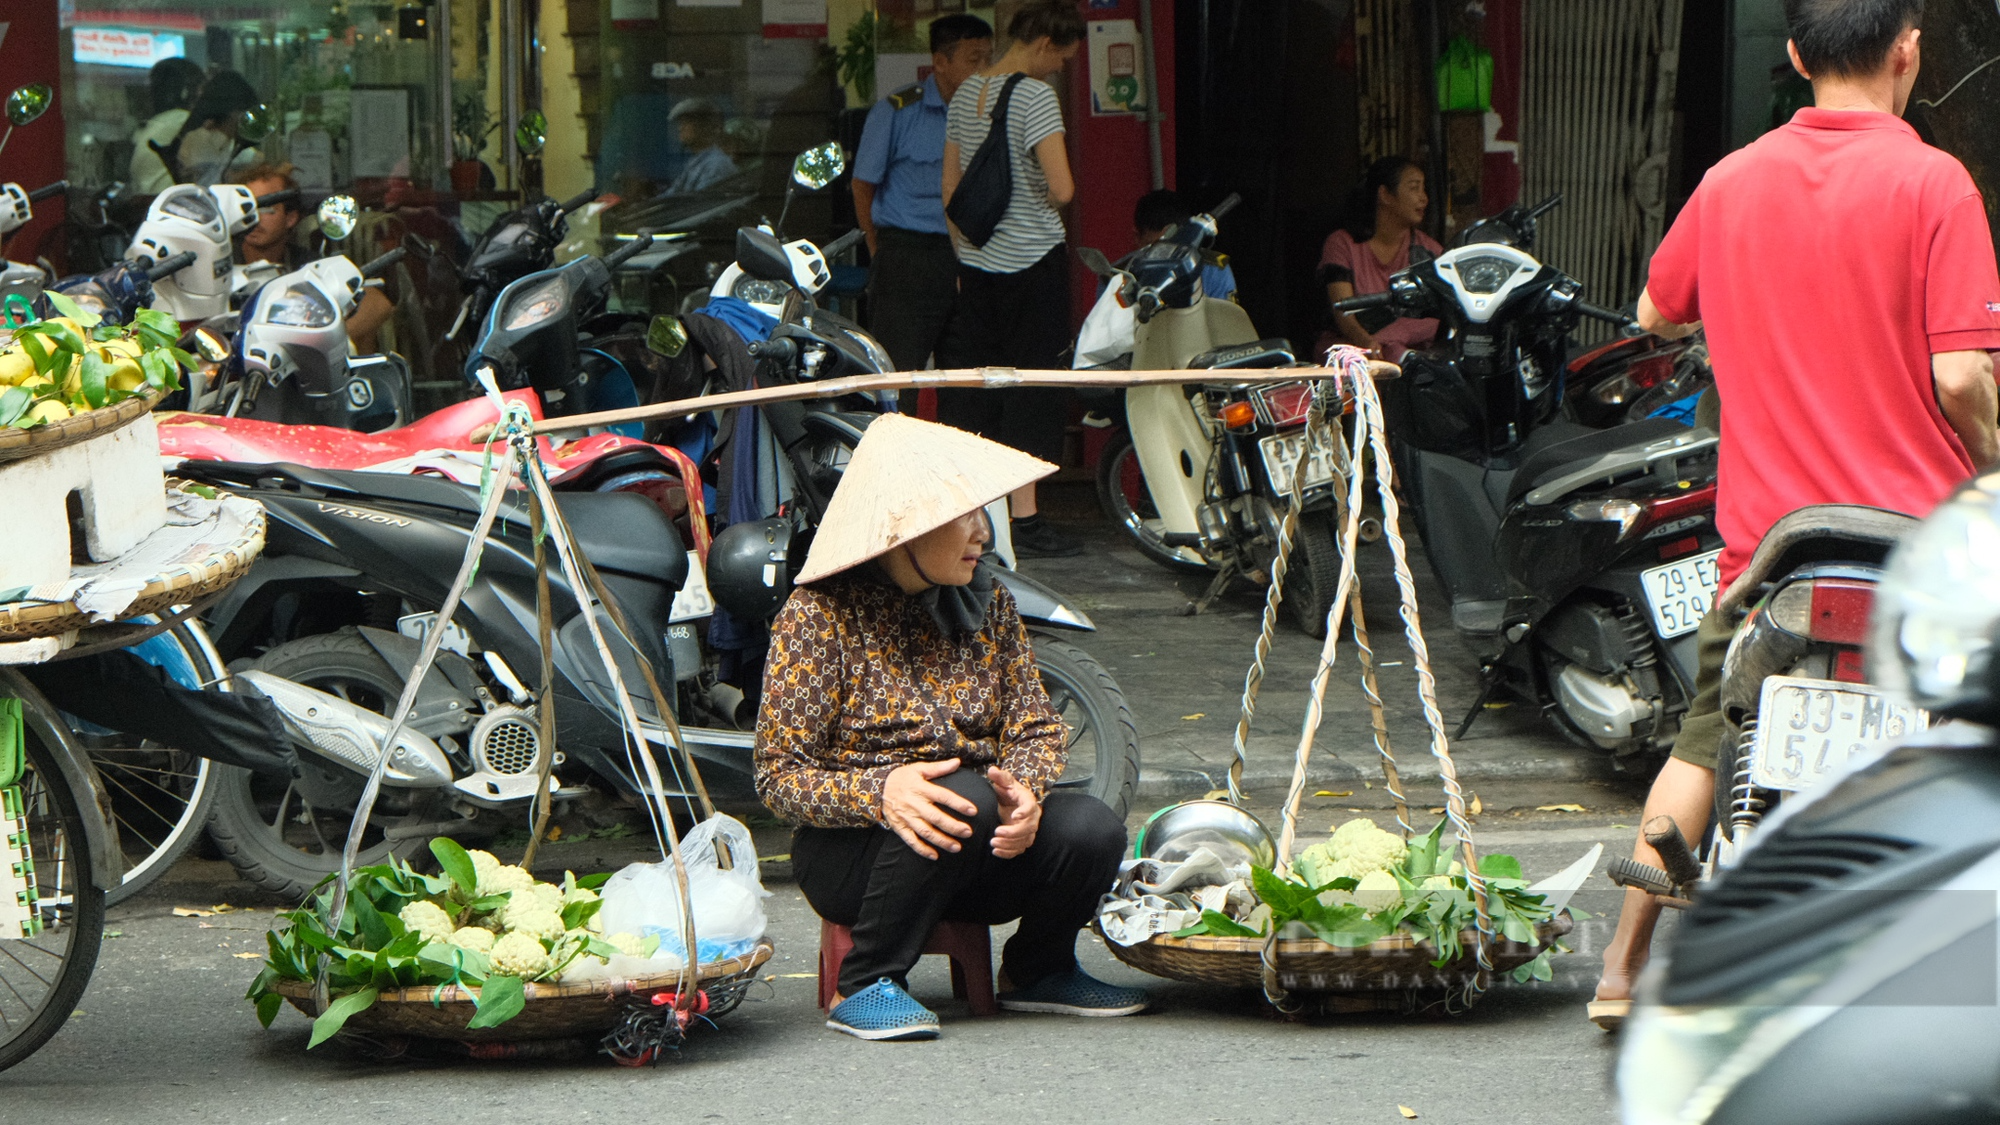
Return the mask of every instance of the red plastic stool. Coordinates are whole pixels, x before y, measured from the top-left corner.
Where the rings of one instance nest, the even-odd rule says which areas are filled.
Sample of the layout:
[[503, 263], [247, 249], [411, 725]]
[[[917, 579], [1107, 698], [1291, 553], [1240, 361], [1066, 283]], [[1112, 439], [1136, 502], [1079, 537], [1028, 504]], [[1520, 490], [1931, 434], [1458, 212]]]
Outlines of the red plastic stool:
[[[998, 1008], [995, 997], [989, 927], [978, 923], [941, 921], [933, 929], [923, 949], [925, 955], [944, 955], [950, 959], [954, 998], [966, 1000], [973, 1016], [996, 1015]], [[828, 1010], [837, 991], [841, 966], [853, 946], [851, 928], [822, 920], [818, 975], [820, 1008]]]

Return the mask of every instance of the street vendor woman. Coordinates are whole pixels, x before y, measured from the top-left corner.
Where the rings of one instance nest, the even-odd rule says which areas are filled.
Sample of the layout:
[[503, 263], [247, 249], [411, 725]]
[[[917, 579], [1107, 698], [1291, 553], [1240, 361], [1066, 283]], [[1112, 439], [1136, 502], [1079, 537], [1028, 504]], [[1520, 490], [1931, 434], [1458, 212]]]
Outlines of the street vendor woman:
[[1126, 838], [1121, 819], [1093, 795], [1052, 788], [1064, 765], [1066, 732], [1039, 679], [1028, 637], [1013, 600], [981, 555], [991, 536], [983, 506], [1054, 471], [1054, 465], [962, 431], [894, 414], [875, 420], [855, 449], [788, 601], [773, 623], [756, 744], [756, 785], [771, 810], [798, 823], [791, 858], [800, 889], [821, 918], [852, 929], [853, 947], [842, 964], [827, 1026], [866, 1039], [936, 1038], [938, 1017], [908, 994], [906, 978], [939, 920], [1021, 924], [1003, 951], [998, 1002], [1005, 1009], [1089, 1016], [1123, 1016], [1145, 1008], [1146, 994], [1094, 980], [1077, 966], [1074, 940], [1113, 880]]

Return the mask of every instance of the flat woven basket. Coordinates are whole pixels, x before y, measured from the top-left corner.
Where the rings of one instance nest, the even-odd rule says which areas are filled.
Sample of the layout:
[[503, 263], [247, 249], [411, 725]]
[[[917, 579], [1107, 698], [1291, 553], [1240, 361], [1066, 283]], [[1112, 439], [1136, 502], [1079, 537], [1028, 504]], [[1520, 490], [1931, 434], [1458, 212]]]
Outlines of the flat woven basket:
[[[220, 547], [201, 559], [178, 565], [151, 579], [123, 615], [129, 617], [158, 612], [173, 606], [186, 604], [224, 589], [245, 575], [265, 546], [266, 516], [261, 507], [251, 520], [242, 539]], [[0, 642], [59, 635], [94, 624], [73, 602], [20, 602], [0, 604]]]
[[[474, 1042], [513, 1042], [584, 1037], [609, 1033], [625, 1015], [628, 999], [672, 991], [680, 985], [677, 973], [650, 978], [577, 984], [531, 983], [524, 985], [527, 1002], [521, 1014], [493, 1028], [467, 1029], [477, 1009], [467, 992], [456, 985], [385, 992], [373, 1006], [349, 1018], [344, 1031]], [[751, 974], [773, 956], [773, 945], [763, 941], [742, 957], [700, 964], [699, 983], [714, 984]], [[312, 1018], [319, 1014], [310, 981], [282, 981], [275, 987], [295, 1008]]]
[[67, 419], [30, 429], [0, 427], [0, 461], [20, 459], [78, 443], [125, 426], [151, 411], [163, 396], [159, 389], [149, 388], [143, 392], [113, 405], [75, 415]]
[[[1477, 935], [1470, 928], [1460, 935], [1464, 952], [1446, 966], [1432, 967], [1438, 951], [1406, 933], [1393, 934], [1367, 946], [1341, 949], [1314, 938], [1281, 940], [1272, 944], [1271, 957], [1279, 986], [1290, 991], [1317, 993], [1351, 993], [1461, 987], [1479, 970], [1472, 949]], [[1118, 959], [1144, 972], [1171, 979], [1233, 987], [1256, 988], [1263, 984], [1265, 938], [1179, 937], [1160, 935], [1128, 947], [1107, 939], [1103, 942]], [[1495, 973], [1509, 971], [1533, 959], [1573, 925], [1565, 913], [1539, 925], [1535, 944], [1495, 940], [1487, 946]]]

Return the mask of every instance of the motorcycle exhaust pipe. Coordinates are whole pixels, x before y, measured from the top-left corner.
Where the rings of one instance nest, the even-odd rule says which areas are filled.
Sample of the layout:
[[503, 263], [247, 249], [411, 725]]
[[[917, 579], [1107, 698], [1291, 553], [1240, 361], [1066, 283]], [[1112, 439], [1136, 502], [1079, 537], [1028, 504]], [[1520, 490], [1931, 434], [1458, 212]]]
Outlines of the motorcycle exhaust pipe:
[[[237, 680], [252, 687], [275, 704], [290, 735], [299, 746], [365, 776], [372, 773], [389, 729], [389, 719], [340, 698], [257, 669], [236, 673]], [[406, 726], [399, 734], [383, 776], [384, 784], [410, 788], [437, 788], [452, 785], [452, 767], [442, 750], [427, 736]]]
[[755, 724], [757, 708], [748, 701], [741, 690], [730, 684], [719, 682], [708, 688], [707, 699], [710, 707], [739, 729], [748, 729]]

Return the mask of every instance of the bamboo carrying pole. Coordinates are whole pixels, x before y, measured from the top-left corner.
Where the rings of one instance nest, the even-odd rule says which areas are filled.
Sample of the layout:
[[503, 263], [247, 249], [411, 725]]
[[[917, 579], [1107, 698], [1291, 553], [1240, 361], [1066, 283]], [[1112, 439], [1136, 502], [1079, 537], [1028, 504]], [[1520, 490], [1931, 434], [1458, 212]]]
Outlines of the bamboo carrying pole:
[[[1284, 383], [1335, 378], [1340, 370], [1321, 366], [1294, 366], [1282, 368], [1112, 371], [1104, 370], [1041, 370], [998, 367], [880, 373], [714, 394], [640, 406], [536, 421], [531, 431], [538, 434], [585, 430], [627, 423], [670, 419], [708, 411], [882, 391], [925, 388], [998, 389], [1013, 387], [1127, 388], [1138, 386], [1202, 382], [1240, 384]], [[1395, 364], [1370, 360], [1370, 374], [1377, 380], [1397, 377], [1402, 372]], [[469, 440], [484, 443], [495, 428], [490, 424], [474, 430]]]

